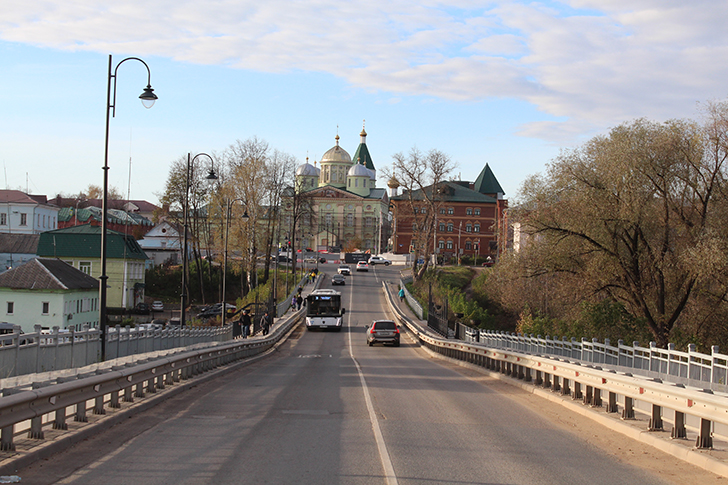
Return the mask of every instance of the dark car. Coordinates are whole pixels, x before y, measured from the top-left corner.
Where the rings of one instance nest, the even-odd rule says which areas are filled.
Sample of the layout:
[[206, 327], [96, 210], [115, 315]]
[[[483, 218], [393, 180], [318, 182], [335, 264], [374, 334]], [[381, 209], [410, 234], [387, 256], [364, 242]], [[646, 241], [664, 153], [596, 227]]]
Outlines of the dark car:
[[141, 315], [146, 315], [150, 314], [150, 308], [148, 304], [143, 302], [139, 302], [133, 309], [133, 313]]
[[322, 257], [321, 257], [318, 259], [319, 263], [325, 263], [327, 262], [326, 258]]
[[333, 285], [345, 285], [346, 283], [346, 279], [343, 275], [339, 274], [336, 274], [332, 276], [331, 283]]
[[[222, 315], [222, 303], [217, 303], [210, 306], [204, 307], [201, 312], [197, 314], [197, 318], [210, 318]], [[234, 305], [226, 303], [227, 313], [227, 317], [231, 316], [235, 313], [236, 309]]]
[[366, 333], [367, 339], [367, 343], [370, 347], [376, 343], [391, 343], [396, 347], [400, 347], [400, 334], [399, 329], [394, 321], [388, 320], [375, 320], [367, 329]]

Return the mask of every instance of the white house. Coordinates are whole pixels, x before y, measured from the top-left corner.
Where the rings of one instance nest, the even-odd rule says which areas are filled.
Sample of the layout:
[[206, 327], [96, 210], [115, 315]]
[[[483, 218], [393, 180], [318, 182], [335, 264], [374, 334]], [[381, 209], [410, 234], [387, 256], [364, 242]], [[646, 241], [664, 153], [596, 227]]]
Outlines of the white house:
[[59, 207], [47, 203], [46, 196], [29, 195], [17, 190], [0, 190], [0, 233], [19, 234], [37, 234], [58, 228], [58, 217]]
[[0, 274], [0, 318], [6, 322], [19, 325], [24, 332], [29, 333], [34, 331], [34, 326], [39, 324], [44, 328], [52, 329], [55, 325], [62, 329], [69, 328], [81, 330], [85, 324], [92, 326], [98, 326], [98, 313], [99, 281], [61, 260], [46, 258], [38, 258]]
[[143, 238], [137, 241], [147, 255], [153, 266], [163, 264], [168, 262], [172, 264], [180, 264], [182, 259], [181, 246], [183, 227], [166, 220], [163, 220], [143, 236]]

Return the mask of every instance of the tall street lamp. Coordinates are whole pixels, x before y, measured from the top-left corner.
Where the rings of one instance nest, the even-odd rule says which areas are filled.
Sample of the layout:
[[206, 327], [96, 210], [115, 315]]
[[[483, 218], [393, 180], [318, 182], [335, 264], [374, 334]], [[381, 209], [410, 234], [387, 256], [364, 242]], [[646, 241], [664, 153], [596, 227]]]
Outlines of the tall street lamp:
[[[229, 223], [232, 207], [234, 203], [239, 201], [245, 204], [242, 198], [237, 198], [227, 202], [226, 207], [226, 213], [224, 241], [224, 251], [222, 297], [222, 325], [224, 328], [226, 321], [226, 315], [227, 311], [226, 304], [226, 276], [227, 268], [228, 246]], [[247, 223], [250, 218], [246, 209], [241, 218]]]
[[181, 304], [180, 327], [184, 328], [186, 324], [187, 288], [188, 246], [188, 220], [189, 190], [192, 167], [195, 160], [200, 156], [206, 156], [211, 160], [212, 166], [206, 178], [208, 180], [217, 180], [218, 178], [214, 170], [214, 159], [209, 154], [203, 153], [199, 153], [193, 157], [188, 153], [185, 182], [185, 196], [183, 212], [183, 256], [182, 282], [181, 295]]
[[150, 83], [151, 74], [148, 66], [142, 59], [135, 57], [128, 57], [119, 62], [113, 70], [112, 55], [109, 55], [107, 87], [107, 101], [105, 135], [105, 148], [103, 174], [102, 222], [101, 233], [101, 274], [99, 278], [99, 323], [101, 331], [101, 359], [105, 361], [105, 350], [107, 319], [107, 283], [108, 277], [106, 273], [107, 259], [107, 222], [108, 200], [108, 174], [109, 134], [110, 118], [115, 116], [117, 72], [121, 64], [130, 60], [140, 61], [148, 71], [148, 84], [139, 97], [146, 108], [151, 108], [158, 97], [154, 93]]

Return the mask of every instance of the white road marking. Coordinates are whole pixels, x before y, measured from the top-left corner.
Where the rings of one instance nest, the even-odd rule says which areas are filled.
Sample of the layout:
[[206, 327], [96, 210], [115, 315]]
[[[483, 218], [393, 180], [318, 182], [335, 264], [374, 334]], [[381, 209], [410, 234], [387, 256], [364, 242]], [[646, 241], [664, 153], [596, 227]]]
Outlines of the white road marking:
[[[348, 342], [350, 356], [356, 367], [364, 393], [364, 397], [378, 450], [383, 468], [386, 481], [389, 485], [397, 485], [398, 482], [393, 467], [378, 421], [366, 381], [360, 366], [353, 354], [352, 339], [352, 332], [348, 332], [349, 337]], [[351, 309], [353, 302], [353, 290], [350, 293], [350, 302], [349, 306]], [[349, 325], [351, 317], [349, 312], [348, 326], [352, 327]]]

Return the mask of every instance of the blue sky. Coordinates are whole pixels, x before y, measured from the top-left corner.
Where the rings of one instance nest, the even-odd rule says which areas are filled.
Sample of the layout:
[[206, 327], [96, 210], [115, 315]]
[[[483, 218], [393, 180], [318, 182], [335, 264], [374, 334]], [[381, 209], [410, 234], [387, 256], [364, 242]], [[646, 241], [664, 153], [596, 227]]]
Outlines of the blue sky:
[[114, 65], [126, 56], [142, 57], [152, 69], [152, 85], [160, 99], [150, 111], [143, 108], [137, 98], [146, 84], [146, 71], [140, 63], [126, 62], [119, 69], [116, 116], [110, 124], [110, 184], [126, 193], [131, 159], [131, 198], [158, 202], [171, 162], [190, 152], [219, 153], [236, 141], [256, 137], [303, 162], [317, 160], [332, 146], [338, 129], [341, 145], [353, 155], [366, 119], [367, 143], [378, 170], [389, 165], [393, 154], [414, 148], [442, 150], [458, 164], [455, 175], [472, 181], [487, 162], [512, 200], [524, 178], [539, 171], [563, 149], [574, 147], [620, 123], [641, 117], [659, 120], [699, 116], [699, 103], [726, 98], [728, 36], [723, 22], [728, 18], [728, 3], [711, 0], [435, 1], [266, 1], [121, 0], [111, 4], [97, 0], [0, 0], [0, 160], [4, 164], [0, 186], [44, 195], [73, 194], [102, 182], [103, 148], [108, 54], [114, 54]]

